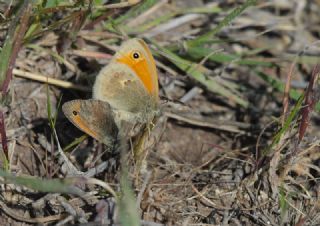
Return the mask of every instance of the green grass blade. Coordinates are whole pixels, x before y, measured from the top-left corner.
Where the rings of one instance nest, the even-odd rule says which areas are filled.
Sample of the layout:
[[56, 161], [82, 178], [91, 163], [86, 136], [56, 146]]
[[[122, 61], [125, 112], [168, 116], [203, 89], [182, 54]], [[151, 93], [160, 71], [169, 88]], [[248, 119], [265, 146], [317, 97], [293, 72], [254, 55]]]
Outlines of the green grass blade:
[[[285, 88], [285, 84], [281, 81], [275, 78], [260, 71], [256, 71], [257, 75], [265, 81], [274, 88], [280, 92], [284, 92]], [[301, 97], [301, 93], [294, 89], [290, 89], [289, 96], [293, 99], [297, 101]], [[320, 110], [320, 103], [319, 101], [316, 105], [315, 109], [319, 112]]]
[[165, 22], [168, 21], [174, 17], [179, 13], [176, 12], [171, 12], [173, 13], [169, 13], [156, 18], [157, 19], [155, 19], [137, 27], [124, 27], [124, 30], [128, 33], [133, 33], [133, 32], [137, 34], [138, 33], [142, 33], [151, 28], [159, 25], [160, 24]]
[[138, 211], [136, 205], [136, 201], [134, 193], [129, 182], [129, 179], [127, 170], [125, 166], [123, 166], [120, 184], [122, 192], [122, 195], [119, 202], [119, 212], [121, 225], [126, 226], [140, 226], [140, 219], [138, 213]]
[[46, 84], [46, 88], [47, 100], [47, 114], [49, 123], [51, 130], [54, 130], [55, 126], [54, 121], [52, 116], [52, 112], [51, 101], [49, 91], [49, 86], [50, 85]]
[[[247, 108], [250, 105], [247, 101], [240, 97], [230, 90], [226, 88], [229, 85], [224, 85], [222, 80], [218, 82], [217, 81], [210, 78], [205, 75], [205, 71], [202, 71], [198, 64], [189, 61], [182, 58], [170, 51], [154, 43], [160, 51], [163, 56], [167, 58], [176, 66], [190, 76], [203, 85], [209, 90], [222, 96], [223, 96], [236, 103], [243, 107]], [[155, 53], [155, 55], [159, 54], [160, 53]]]
[[272, 144], [266, 149], [263, 152], [263, 156], [268, 155], [279, 142], [283, 136], [288, 130], [294, 122], [294, 121], [299, 113], [303, 103], [304, 97], [304, 95], [301, 95], [298, 100], [296, 104], [292, 110], [291, 110], [289, 115], [286, 119], [283, 125], [280, 129], [275, 135], [272, 140]]
[[221, 29], [228, 25], [246, 9], [251, 6], [255, 5], [257, 1], [258, 0], [247, 0], [244, 4], [236, 8], [229, 13], [215, 28], [208, 32], [200, 36], [193, 40], [187, 41], [186, 45], [190, 47], [202, 45], [207, 42], [211, 40], [217, 33], [221, 31]]
[[82, 192], [78, 189], [77, 189], [73, 186], [75, 179], [70, 179], [72, 178], [62, 180], [60, 179], [54, 179], [50, 180], [27, 176], [15, 176], [0, 169], [0, 176], [6, 179], [6, 183], [12, 183], [18, 185], [24, 186], [34, 190], [42, 192], [59, 193], [82, 195]]
[[14, 50], [13, 46], [16, 36], [17, 38], [17, 33], [19, 30], [19, 23], [21, 19], [22, 16], [23, 18], [24, 10], [25, 10], [29, 7], [29, 3], [30, 2], [27, 1], [23, 2], [19, 2], [20, 6], [17, 6], [16, 16], [15, 17], [10, 23], [9, 30], [2, 48], [0, 55], [0, 87], [4, 88], [3, 87], [4, 83], [7, 78], [8, 67], [13, 65], [10, 65], [11, 58]]
[[280, 210], [281, 224], [279, 225], [283, 225], [282, 222], [285, 216], [288, 211], [288, 207], [289, 207], [286, 196], [286, 193], [284, 188], [283, 185], [279, 188], [279, 202]]
[[192, 47], [187, 49], [187, 51], [188, 57], [192, 58], [194, 60], [201, 60], [209, 55], [208, 60], [211, 61], [218, 63], [229, 63], [233, 62], [240, 65], [257, 66], [271, 67], [275, 65], [274, 64], [269, 62], [267, 62], [251, 59], [243, 59], [243, 57], [239, 55], [227, 54], [222, 53], [218, 53], [210, 54], [214, 51], [213, 50], [209, 48], [200, 47], [196, 46], [198, 47]]
[[45, 0], [44, 8], [47, 8], [59, 6], [59, 4], [62, 4], [60, 3], [64, 1], [58, 0], [47, 0], [46, 2]]
[[82, 142], [89, 137], [88, 136], [88, 135], [85, 134], [80, 137], [73, 140], [75, 141], [73, 141], [65, 147], [63, 149], [64, 152], [68, 151], [68, 150]]
[[7, 71], [9, 64], [10, 59], [12, 51], [13, 43], [13, 38], [10, 36], [8, 36], [5, 42], [3, 48], [2, 46], [2, 50], [0, 54], [0, 81], [1, 87], [6, 77]]
[[133, 7], [124, 14], [113, 20], [110, 19], [108, 23], [105, 24], [105, 28], [112, 31], [116, 30], [113, 28], [116, 27], [119, 25], [120, 25], [127, 20], [131, 19], [129, 18], [134, 18], [136, 17], [151, 7], [159, 1], [153, 0], [146, 0], [139, 4]]
[[53, 121], [54, 127], [56, 124], [57, 119], [58, 117], [59, 109], [61, 109], [61, 107], [62, 95], [60, 95], [60, 97], [58, 101], [57, 108], [57, 109], [54, 115]]

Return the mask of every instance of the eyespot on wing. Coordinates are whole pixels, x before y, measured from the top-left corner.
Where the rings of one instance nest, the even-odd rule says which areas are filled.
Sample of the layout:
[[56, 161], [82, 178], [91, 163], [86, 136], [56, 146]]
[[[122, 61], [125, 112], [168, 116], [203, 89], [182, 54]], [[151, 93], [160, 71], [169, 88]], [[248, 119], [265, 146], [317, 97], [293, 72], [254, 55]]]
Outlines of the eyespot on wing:
[[107, 145], [111, 145], [117, 140], [118, 129], [114, 120], [113, 111], [108, 103], [100, 100], [88, 99], [90, 100], [75, 100], [67, 102], [63, 104], [62, 109], [65, 115], [71, 123], [73, 123], [76, 127], [99, 141]]
[[134, 38], [136, 39], [131, 39], [123, 43], [114, 58], [116, 62], [124, 64], [128, 66], [132, 69], [142, 82], [147, 92], [155, 98], [155, 101], [158, 101], [158, 76], [156, 68], [155, 61], [147, 44], [141, 39]]

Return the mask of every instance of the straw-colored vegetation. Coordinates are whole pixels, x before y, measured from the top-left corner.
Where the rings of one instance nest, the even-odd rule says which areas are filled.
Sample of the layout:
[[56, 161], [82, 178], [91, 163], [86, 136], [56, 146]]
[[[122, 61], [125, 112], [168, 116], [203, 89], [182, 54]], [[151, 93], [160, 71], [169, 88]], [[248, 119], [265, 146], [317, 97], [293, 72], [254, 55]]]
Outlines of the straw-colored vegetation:
[[[272, 1], [152, 0], [105, 1], [101, 0], [27, 0], [23, 1], [0, 1], [1, 40], [0, 69], [1, 102], [0, 115], [1, 155], [0, 225], [212, 225], [320, 225], [319, 178], [320, 173], [319, 126], [319, 73], [320, 1], [294, 0]], [[126, 145], [120, 145], [124, 150], [112, 150], [76, 129], [62, 114], [61, 105], [68, 100], [91, 98], [92, 85], [99, 70], [106, 65], [120, 44], [131, 37], [143, 38], [150, 47], [158, 68], [161, 99], [161, 112], [154, 125]], [[133, 155], [138, 147], [139, 159]]]

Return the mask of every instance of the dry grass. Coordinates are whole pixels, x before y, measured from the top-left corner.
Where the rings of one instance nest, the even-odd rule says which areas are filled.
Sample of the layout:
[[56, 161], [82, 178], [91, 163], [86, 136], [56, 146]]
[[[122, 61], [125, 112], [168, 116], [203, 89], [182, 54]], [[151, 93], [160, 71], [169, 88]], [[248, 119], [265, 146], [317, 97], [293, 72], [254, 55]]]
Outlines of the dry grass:
[[[112, 1], [106, 5], [100, 1], [47, 1], [16, 3], [1, 2], [1, 48], [0, 78], [1, 90], [0, 129], [2, 147], [1, 172], [0, 225], [118, 225], [120, 216], [123, 225], [134, 225], [129, 221], [138, 216], [143, 225], [320, 225], [319, 178], [320, 173], [319, 126], [319, 84], [317, 64], [319, 60], [319, 17], [320, 1], [291, 0], [262, 2], [250, 1], [193, 1], [185, 0], [163, 1]], [[106, 151], [106, 147], [85, 136], [68, 122], [61, 112], [60, 105], [70, 99], [90, 98], [91, 86], [100, 68], [107, 63], [120, 43], [129, 37], [142, 37], [149, 43], [156, 58], [159, 71], [159, 80], [163, 102], [162, 113], [145, 146], [146, 159], [142, 166], [131, 160], [126, 163], [129, 173], [120, 170], [119, 152]], [[125, 222], [125, 212], [132, 217]]]

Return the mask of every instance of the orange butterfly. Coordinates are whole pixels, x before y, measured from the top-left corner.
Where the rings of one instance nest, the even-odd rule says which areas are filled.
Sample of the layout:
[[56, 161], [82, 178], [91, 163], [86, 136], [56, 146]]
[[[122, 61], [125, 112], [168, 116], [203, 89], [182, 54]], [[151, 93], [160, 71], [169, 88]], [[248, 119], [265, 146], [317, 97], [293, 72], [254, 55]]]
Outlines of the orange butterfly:
[[113, 144], [118, 138], [118, 135], [125, 136], [128, 131], [127, 125], [146, 124], [151, 122], [157, 113], [159, 108], [159, 98], [158, 77], [154, 59], [146, 43], [141, 39], [130, 39], [122, 44], [118, 52], [115, 54], [110, 63], [101, 70], [96, 79], [93, 89], [93, 99], [85, 100], [75, 100], [65, 103], [62, 107], [64, 113], [71, 122], [81, 130], [99, 141], [109, 145]]

